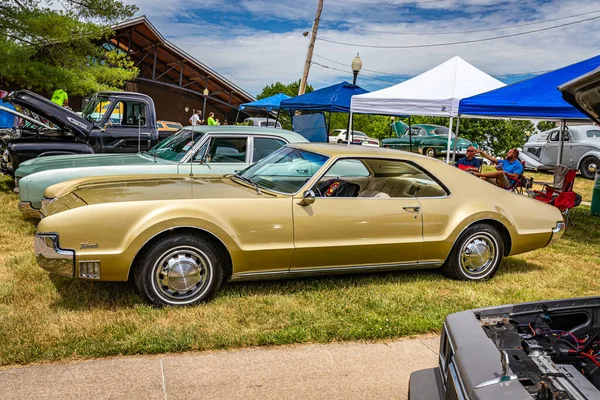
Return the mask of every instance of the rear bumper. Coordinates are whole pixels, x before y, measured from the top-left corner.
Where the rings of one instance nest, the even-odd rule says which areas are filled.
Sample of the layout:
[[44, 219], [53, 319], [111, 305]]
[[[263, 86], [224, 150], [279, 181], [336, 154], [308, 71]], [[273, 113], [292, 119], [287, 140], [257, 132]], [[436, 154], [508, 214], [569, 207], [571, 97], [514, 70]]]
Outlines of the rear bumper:
[[74, 277], [75, 265], [75, 254], [74, 250], [62, 249], [59, 246], [59, 238], [58, 234], [52, 233], [41, 233], [34, 236], [34, 251], [38, 265], [43, 269], [49, 272], [60, 275], [70, 277]]
[[411, 400], [444, 400], [445, 391], [441, 379], [439, 368], [433, 368], [427, 369], [414, 372], [410, 375], [408, 399]]
[[42, 217], [40, 210], [38, 209], [33, 208], [31, 202], [20, 202], [18, 206], [20, 211], [25, 217], [32, 218], [41, 219]]
[[548, 245], [549, 245], [562, 238], [566, 229], [566, 223], [561, 221], [557, 222], [556, 227], [552, 229], [552, 235], [548, 243]]

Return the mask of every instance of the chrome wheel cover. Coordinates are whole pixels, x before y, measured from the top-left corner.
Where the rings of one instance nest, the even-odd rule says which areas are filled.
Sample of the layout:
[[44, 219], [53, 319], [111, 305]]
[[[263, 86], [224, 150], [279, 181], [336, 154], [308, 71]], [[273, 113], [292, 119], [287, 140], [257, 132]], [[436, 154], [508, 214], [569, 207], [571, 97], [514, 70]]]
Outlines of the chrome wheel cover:
[[596, 162], [593, 161], [588, 164], [587, 163], [587, 168], [586, 168], [588, 173], [592, 175], [593, 175], [597, 172], [598, 166]]
[[427, 150], [426, 155], [426, 156], [431, 157], [433, 158], [435, 155], [435, 150], [434, 150], [430, 148], [430, 149]]
[[484, 278], [492, 272], [498, 260], [498, 244], [496, 240], [491, 234], [485, 232], [473, 234], [464, 241], [461, 247], [459, 255], [459, 261], [460, 267], [464, 274], [471, 279], [480, 279]]
[[159, 257], [152, 270], [152, 285], [156, 293], [163, 301], [173, 304], [184, 304], [191, 303], [202, 297], [208, 288], [212, 279], [212, 266], [207, 256], [202, 252], [194, 247], [184, 246], [180, 246], [169, 250]]

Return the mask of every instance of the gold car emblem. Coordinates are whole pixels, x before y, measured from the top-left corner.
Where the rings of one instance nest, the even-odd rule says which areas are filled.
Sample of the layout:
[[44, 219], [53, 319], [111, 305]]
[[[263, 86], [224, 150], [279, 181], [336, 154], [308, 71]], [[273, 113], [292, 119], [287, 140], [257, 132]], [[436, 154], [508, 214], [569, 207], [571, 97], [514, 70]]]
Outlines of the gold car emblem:
[[80, 243], [80, 249], [84, 249], [97, 248], [99, 247], [98, 243], [92, 244], [91, 244], [87, 242], [83, 243]]

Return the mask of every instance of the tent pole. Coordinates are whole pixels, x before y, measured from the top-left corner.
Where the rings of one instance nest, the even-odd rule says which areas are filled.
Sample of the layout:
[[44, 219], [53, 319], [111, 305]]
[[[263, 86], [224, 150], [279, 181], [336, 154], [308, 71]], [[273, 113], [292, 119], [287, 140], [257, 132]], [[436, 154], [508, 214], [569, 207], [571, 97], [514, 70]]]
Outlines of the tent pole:
[[408, 130], [409, 138], [409, 151], [412, 152], [412, 130], [411, 121], [411, 117], [410, 115], [408, 119], [409, 123], [408, 126], [409, 126]]
[[327, 134], [329, 137], [330, 128], [331, 130], [330, 125], [331, 115], [331, 111], [330, 111], [328, 116], [328, 120], [326, 130], [327, 128]]
[[557, 166], [562, 164], [563, 151], [564, 147], [564, 132], [566, 124], [566, 120], [562, 119], [564, 120], [561, 120], [560, 128], [560, 132], [559, 139], [560, 143], [558, 153], [557, 162]]
[[280, 109], [278, 107], [277, 112], [275, 123], [275, 128], [277, 128], [277, 124], [278, 122]]
[[351, 111], [349, 112], [348, 125], [348, 126], [346, 138], [348, 143], [348, 147], [351, 143], [352, 139], [352, 117], [353, 115]]
[[267, 111], [266, 126], [264, 127], [268, 128], [269, 116], [270, 112], [269, 112], [268, 108], [266, 109]]
[[234, 125], [235, 124], [237, 124], [240, 111], [240, 110], [239, 106], [237, 111], [236, 118]]
[[449, 128], [449, 132], [447, 142], [447, 148], [446, 163], [449, 163], [450, 159], [450, 154], [451, 140], [451, 136], [453, 124], [453, 116], [450, 116]]
[[455, 131], [455, 137], [454, 141], [452, 158], [452, 162], [453, 164], [456, 160], [456, 155], [458, 138], [459, 134], [460, 116], [461, 115], [457, 116], [457, 119]]

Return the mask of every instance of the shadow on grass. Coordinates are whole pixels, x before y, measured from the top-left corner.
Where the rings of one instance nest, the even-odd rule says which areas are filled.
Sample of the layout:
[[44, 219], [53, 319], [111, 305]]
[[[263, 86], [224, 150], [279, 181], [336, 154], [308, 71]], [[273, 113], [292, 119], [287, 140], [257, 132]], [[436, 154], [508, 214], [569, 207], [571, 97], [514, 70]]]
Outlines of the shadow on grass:
[[[442, 274], [440, 269], [430, 269], [426, 270], [416, 270], [363, 273], [303, 278], [296, 278], [250, 282], [230, 282], [223, 285], [218, 296], [224, 296], [230, 298], [239, 298], [251, 296], [264, 296], [268, 295], [289, 296], [320, 291], [333, 290], [345, 290], [353, 288], [391, 284], [407, 285], [419, 282], [436, 282], [445, 281], [452, 282]], [[72, 310], [81, 310], [98, 309], [115, 310], [132, 307], [136, 305], [146, 304], [142, 298], [138, 296], [132, 284], [124, 282], [98, 282], [80, 281], [51, 275], [50, 278], [61, 298], [52, 306]], [[540, 265], [513, 258], [504, 260], [496, 276], [512, 273], [524, 273], [544, 269]]]
[[593, 245], [600, 245], [600, 216], [591, 216], [590, 207], [586, 206], [579, 206], [573, 209], [572, 209], [570, 213], [574, 223], [575, 223], [575, 227], [569, 226], [565, 232], [564, 239], [571, 240], [578, 243]]
[[52, 304], [52, 307], [60, 308], [77, 311], [95, 309], [116, 310], [131, 307], [140, 304], [145, 304], [142, 298], [137, 295], [133, 286], [126, 282], [104, 282], [82, 281], [50, 274], [49, 277], [52, 283], [55, 287], [60, 297], [57, 301]]

